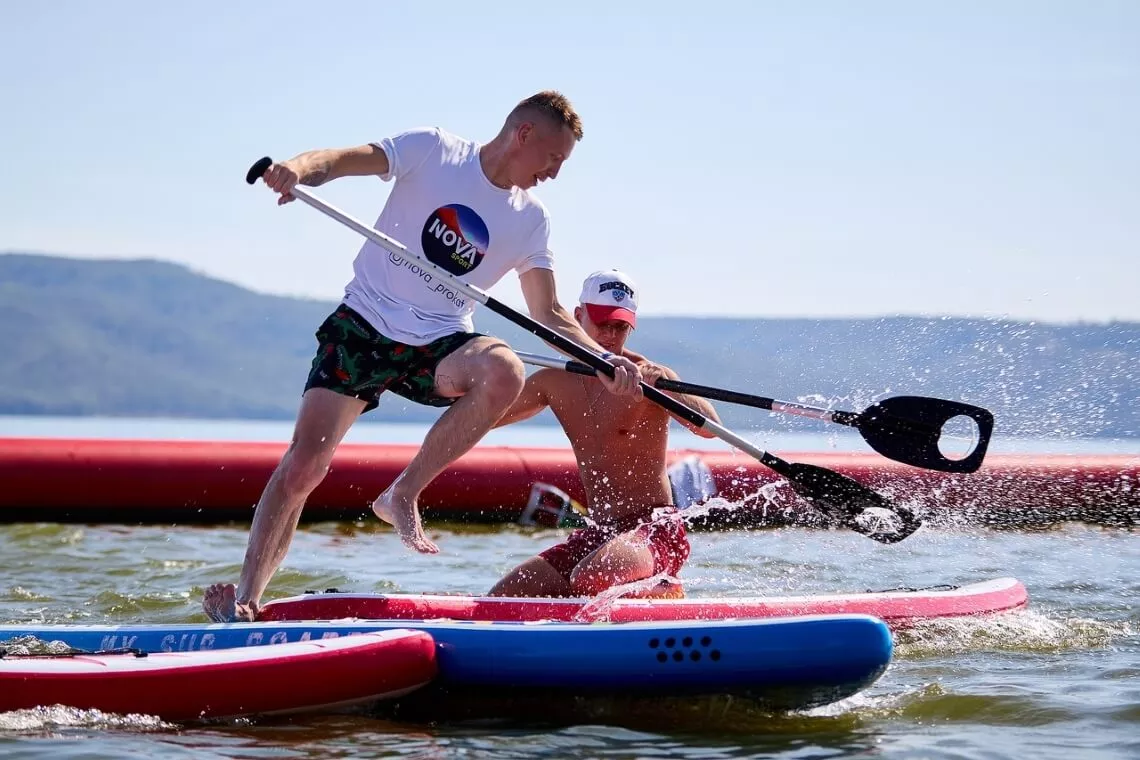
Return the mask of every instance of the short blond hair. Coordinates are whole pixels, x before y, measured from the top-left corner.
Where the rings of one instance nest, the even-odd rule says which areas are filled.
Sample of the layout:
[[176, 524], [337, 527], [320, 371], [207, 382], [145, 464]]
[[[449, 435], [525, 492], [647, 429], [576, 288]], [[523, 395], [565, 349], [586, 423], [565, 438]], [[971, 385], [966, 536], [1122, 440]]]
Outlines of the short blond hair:
[[569, 128], [578, 142], [583, 138], [582, 121], [570, 102], [562, 93], [552, 90], [546, 90], [528, 97], [518, 103], [512, 110], [508, 117], [508, 123], [517, 123], [529, 117], [540, 115], [544, 116], [556, 124]]

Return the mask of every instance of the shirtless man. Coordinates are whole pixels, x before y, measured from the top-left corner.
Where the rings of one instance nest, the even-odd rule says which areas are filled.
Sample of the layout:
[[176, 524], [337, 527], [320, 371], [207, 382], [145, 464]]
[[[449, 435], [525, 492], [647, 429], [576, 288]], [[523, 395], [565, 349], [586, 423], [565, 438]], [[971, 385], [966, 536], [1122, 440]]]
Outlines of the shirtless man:
[[[496, 426], [528, 419], [549, 405], [570, 440], [585, 491], [587, 511], [593, 525], [574, 531], [565, 541], [522, 563], [497, 583], [489, 593], [500, 596], [592, 596], [612, 586], [648, 578], [663, 572], [675, 577], [690, 553], [686, 532], [674, 503], [666, 467], [669, 412], [642, 397], [608, 395], [599, 379], [547, 368], [530, 375], [521, 394]], [[593, 273], [585, 282], [574, 316], [588, 335], [607, 350], [636, 361], [645, 382], [651, 385], [660, 377], [678, 379], [675, 373], [624, 348], [627, 339], [636, 322], [637, 290], [627, 276], [614, 270]], [[720, 421], [710, 403], [698, 397], [669, 394], [710, 419]], [[680, 586], [667, 581], [644, 596], [682, 596]], [[678, 418], [680, 422], [704, 437], [713, 435]]]
[[[381, 394], [387, 389], [421, 404], [446, 408], [403, 473], [372, 503], [374, 514], [392, 524], [405, 545], [426, 554], [439, 551], [422, 530], [417, 500], [422, 490], [449, 464], [473, 447], [512, 404], [526, 381], [521, 362], [503, 341], [473, 332], [474, 303], [424, 271], [412, 259], [392, 254], [368, 240], [359, 251], [343, 302], [316, 331], [318, 347], [304, 391], [291, 443], [267, 484], [256, 509], [239, 584], [215, 584], [206, 590], [202, 607], [214, 622], [254, 620], [263, 591], [288, 551], [306, 499], [326, 475], [338, 445], [358, 416], [376, 407]], [[373, 175], [395, 184], [374, 226], [477, 288], [488, 289], [512, 269], [517, 272], [530, 317], [572, 340], [603, 352], [558, 302], [549, 243], [549, 215], [531, 191], [539, 182], [556, 177], [582, 135], [581, 120], [564, 95], [548, 90], [525, 99], [511, 110], [496, 137], [482, 145], [437, 128], [416, 129], [355, 148], [310, 151], [270, 167], [262, 178], [281, 204], [294, 200], [290, 192], [297, 184], [316, 186], [340, 177]], [[607, 357], [616, 368], [614, 379], [604, 381], [603, 392], [640, 397], [640, 371], [629, 358]]]

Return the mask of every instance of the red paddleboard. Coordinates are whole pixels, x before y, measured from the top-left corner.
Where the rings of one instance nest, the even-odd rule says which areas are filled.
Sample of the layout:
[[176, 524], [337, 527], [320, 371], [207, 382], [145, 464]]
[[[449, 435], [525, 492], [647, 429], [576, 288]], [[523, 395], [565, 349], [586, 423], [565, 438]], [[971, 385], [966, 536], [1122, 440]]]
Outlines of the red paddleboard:
[[596, 599], [521, 598], [442, 595], [315, 593], [282, 599], [265, 604], [258, 617], [263, 621], [359, 619], [431, 620], [438, 619], [504, 621], [581, 621], [604, 620], [612, 622], [702, 620], [862, 613], [880, 618], [896, 629], [924, 619], [998, 613], [1026, 606], [1029, 597], [1023, 584], [1015, 578], [1002, 578], [960, 587], [941, 586], [928, 589], [903, 589], [875, 592], [802, 596], [684, 598], [667, 600], [619, 599], [608, 604]]
[[177, 722], [204, 719], [287, 713], [337, 708], [406, 694], [430, 682], [436, 675], [435, 643], [429, 633], [400, 629], [336, 638], [231, 649], [157, 653], [140, 656], [131, 653], [0, 658], [0, 712], [56, 705], [121, 714], [146, 714]]

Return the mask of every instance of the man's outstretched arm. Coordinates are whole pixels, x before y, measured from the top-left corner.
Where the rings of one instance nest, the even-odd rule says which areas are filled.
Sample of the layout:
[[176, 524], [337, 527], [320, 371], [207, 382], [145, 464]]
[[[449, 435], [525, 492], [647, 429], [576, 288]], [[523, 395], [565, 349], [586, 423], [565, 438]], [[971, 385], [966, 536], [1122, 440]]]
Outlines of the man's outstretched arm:
[[279, 205], [295, 200], [289, 192], [295, 185], [318, 186], [337, 178], [348, 176], [387, 175], [390, 169], [389, 160], [384, 151], [374, 145], [369, 144], [349, 148], [312, 150], [302, 153], [286, 161], [271, 165], [263, 177], [267, 186], [281, 195]]

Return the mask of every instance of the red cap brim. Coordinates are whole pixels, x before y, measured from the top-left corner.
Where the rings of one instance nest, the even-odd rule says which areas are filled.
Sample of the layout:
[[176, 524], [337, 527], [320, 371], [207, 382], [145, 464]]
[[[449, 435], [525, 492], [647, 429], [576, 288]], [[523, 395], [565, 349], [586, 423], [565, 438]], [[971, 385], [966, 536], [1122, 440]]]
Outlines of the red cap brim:
[[583, 304], [592, 322], [599, 324], [606, 321], [615, 320], [626, 322], [632, 327], [636, 327], [636, 317], [635, 313], [622, 307], [593, 304]]

